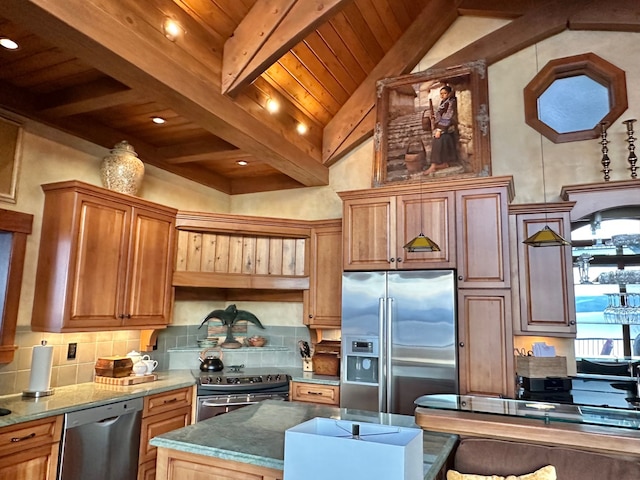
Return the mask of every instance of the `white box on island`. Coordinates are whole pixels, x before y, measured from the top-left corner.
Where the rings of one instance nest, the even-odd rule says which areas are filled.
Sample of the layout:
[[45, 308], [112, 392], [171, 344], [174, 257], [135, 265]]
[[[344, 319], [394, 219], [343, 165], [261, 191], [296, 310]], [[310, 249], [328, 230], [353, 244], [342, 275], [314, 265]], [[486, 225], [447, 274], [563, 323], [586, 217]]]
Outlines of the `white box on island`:
[[[284, 480], [325, 480], [329, 478], [333, 480], [352, 480], [356, 479], [379, 480], [422, 480], [424, 476], [423, 469], [423, 433], [421, 429], [399, 427], [325, 418], [315, 418], [285, 430], [284, 466]], [[359, 435], [353, 435], [355, 425], [356, 431]]]

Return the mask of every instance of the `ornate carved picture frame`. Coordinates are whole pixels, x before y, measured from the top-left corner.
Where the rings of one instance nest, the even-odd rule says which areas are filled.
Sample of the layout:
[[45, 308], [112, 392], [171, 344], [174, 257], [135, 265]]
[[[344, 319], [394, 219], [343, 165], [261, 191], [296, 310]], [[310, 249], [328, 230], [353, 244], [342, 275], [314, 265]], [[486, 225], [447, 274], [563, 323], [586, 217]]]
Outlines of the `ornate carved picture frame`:
[[376, 123], [374, 135], [375, 156], [373, 187], [393, 183], [411, 183], [434, 180], [491, 175], [488, 99], [488, 84], [485, 62], [480, 61], [444, 69], [435, 69], [381, 80], [377, 82]]
[[22, 142], [22, 127], [18, 124], [0, 116], [0, 202], [16, 203], [16, 194]]

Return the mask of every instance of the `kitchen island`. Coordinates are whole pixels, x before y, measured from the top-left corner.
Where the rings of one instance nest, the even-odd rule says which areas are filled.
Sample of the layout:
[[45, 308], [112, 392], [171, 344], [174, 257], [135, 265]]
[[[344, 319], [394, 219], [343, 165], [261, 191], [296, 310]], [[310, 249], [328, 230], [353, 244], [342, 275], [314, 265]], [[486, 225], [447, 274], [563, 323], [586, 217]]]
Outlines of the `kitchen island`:
[[[207, 479], [226, 478], [251, 478], [267, 480], [282, 479], [284, 466], [284, 437], [287, 429], [311, 419], [319, 417], [414, 428], [418, 428], [411, 416], [378, 413], [298, 402], [287, 402], [268, 400], [155, 437], [149, 443], [158, 448], [156, 480], [177, 480], [181, 478]], [[457, 442], [457, 436], [444, 433], [434, 433], [425, 431], [423, 435], [424, 453], [424, 480], [442, 479], [439, 475]], [[331, 460], [318, 458], [319, 463]]]

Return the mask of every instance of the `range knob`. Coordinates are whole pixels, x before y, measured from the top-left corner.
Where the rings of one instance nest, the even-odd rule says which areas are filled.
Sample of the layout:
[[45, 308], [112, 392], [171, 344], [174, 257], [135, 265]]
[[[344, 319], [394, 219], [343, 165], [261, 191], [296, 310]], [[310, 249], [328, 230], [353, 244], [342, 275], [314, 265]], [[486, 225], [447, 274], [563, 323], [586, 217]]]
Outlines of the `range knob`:
[[219, 375], [217, 378], [216, 376], [216, 383], [220, 384], [221, 382], [222, 384], [222, 379]]

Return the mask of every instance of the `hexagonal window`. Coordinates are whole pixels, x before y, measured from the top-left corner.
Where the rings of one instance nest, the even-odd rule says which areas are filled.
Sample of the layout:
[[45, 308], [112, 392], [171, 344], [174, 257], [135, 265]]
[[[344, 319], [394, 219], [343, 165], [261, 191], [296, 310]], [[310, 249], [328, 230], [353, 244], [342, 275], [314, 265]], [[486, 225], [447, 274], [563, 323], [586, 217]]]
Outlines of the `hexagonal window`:
[[610, 124], [618, 118], [627, 108], [626, 84], [624, 71], [606, 61], [594, 54], [590, 53], [581, 55], [553, 60], [544, 67], [524, 89], [526, 123], [555, 143], [597, 138], [601, 130], [599, 125], [603, 122]]

